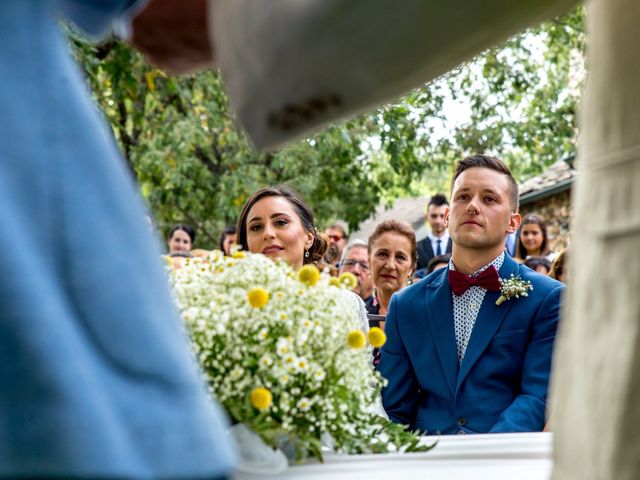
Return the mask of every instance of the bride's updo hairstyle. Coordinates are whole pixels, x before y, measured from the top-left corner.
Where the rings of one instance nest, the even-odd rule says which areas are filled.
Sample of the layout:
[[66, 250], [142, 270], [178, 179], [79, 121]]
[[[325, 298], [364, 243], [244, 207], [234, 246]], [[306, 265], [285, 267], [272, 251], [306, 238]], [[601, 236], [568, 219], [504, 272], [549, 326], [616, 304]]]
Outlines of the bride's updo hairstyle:
[[237, 227], [238, 235], [238, 243], [244, 251], [249, 251], [247, 236], [247, 224], [249, 212], [256, 203], [262, 199], [268, 197], [283, 197], [292, 205], [305, 231], [313, 234], [313, 243], [308, 250], [308, 257], [303, 251], [303, 264], [313, 263], [317, 265], [323, 258], [325, 254], [329, 244], [328, 238], [323, 233], [319, 233], [315, 226], [313, 211], [300, 195], [294, 190], [286, 185], [279, 185], [272, 187], [268, 187], [257, 191], [248, 199], [243, 208], [239, 218]]

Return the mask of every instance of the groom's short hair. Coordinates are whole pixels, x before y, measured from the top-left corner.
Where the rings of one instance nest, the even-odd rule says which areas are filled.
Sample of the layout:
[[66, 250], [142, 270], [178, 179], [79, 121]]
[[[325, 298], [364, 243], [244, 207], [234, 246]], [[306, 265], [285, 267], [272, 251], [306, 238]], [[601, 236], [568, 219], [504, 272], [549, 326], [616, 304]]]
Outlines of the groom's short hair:
[[470, 156], [460, 160], [456, 166], [454, 174], [451, 183], [451, 191], [453, 194], [453, 187], [456, 180], [464, 171], [473, 168], [485, 168], [493, 170], [503, 174], [507, 177], [510, 191], [509, 196], [510, 204], [513, 212], [517, 212], [519, 207], [519, 196], [518, 185], [513, 176], [508, 166], [498, 158], [481, 154]]

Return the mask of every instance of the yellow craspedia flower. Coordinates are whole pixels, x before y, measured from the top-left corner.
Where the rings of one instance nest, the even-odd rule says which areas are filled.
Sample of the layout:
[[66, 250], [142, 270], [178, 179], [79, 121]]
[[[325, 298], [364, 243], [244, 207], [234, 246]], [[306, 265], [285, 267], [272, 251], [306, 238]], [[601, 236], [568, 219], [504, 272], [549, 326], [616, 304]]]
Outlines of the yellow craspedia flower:
[[317, 267], [311, 264], [307, 264], [302, 267], [298, 272], [298, 280], [308, 286], [312, 286], [316, 284], [320, 277], [320, 273]]
[[348, 288], [353, 289], [357, 286], [357, 279], [354, 274], [353, 274], [349, 272], [345, 272], [340, 275], [338, 279], [340, 283], [347, 286]]
[[251, 306], [255, 308], [262, 308], [268, 303], [269, 299], [269, 294], [264, 288], [258, 287], [250, 289], [247, 295], [248, 301]]
[[272, 403], [272, 396], [271, 392], [267, 389], [263, 387], [258, 387], [253, 389], [250, 393], [250, 402], [252, 406], [259, 410], [264, 410], [270, 407]]
[[365, 344], [365, 337], [364, 333], [360, 330], [353, 330], [348, 333], [347, 339], [347, 343], [351, 348], [358, 349], [362, 348]]
[[236, 251], [232, 253], [232, 255], [233, 258], [240, 259], [245, 258], [245, 254], [243, 251], [239, 250]]
[[330, 286], [340, 287], [340, 280], [336, 277], [331, 277], [328, 282]]
[[387, 339], [385, 332], [381, 328], [377, 327], [372, 327], [367, 334], [369, 342], [374, 348], [379, 348], [385, 344]]

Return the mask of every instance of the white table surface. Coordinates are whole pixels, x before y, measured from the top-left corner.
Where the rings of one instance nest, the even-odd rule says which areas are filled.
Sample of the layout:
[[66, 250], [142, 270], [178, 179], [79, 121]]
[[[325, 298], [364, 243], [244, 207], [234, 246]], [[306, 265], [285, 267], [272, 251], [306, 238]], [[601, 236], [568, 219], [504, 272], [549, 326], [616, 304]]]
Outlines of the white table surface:
[[510, 434], [466, 435], [433, 437], [426, 437], [429, 442], [438, 439], [438, 445], [428, 452], [408, 454], [342, 455], [330, 454], [325, 456], [325, 463], [311, 462], [301, 465], [293, 465], [279, 475], [253, 474], [238, 472], [233, 476], [234, 480], [281, 479], [325, 480], [329, 479], [368, 480], [401, 480], [410, 479], [433, 480], [457, 480], [461, 479], [488, 480], [540, 480], [550, 478], [552, 466], [552, 433], [516, 433]]

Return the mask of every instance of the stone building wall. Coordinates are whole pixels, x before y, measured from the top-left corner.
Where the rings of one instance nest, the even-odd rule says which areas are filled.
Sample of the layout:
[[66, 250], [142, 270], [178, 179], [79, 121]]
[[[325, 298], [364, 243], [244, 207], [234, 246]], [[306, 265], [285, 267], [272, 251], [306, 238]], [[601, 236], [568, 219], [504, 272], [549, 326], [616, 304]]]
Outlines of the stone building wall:
[[558, 252], [569, 245], [570, 241], [570, 230], [573, 214], [570, 200], [571, 190], [566, 190], [555, 195], [538, 200], [521, 206], [520, 212], [523, 217], [530, 213], [536, 213], [543, 217], [547, 224], [548, 235], [551, 251]]

